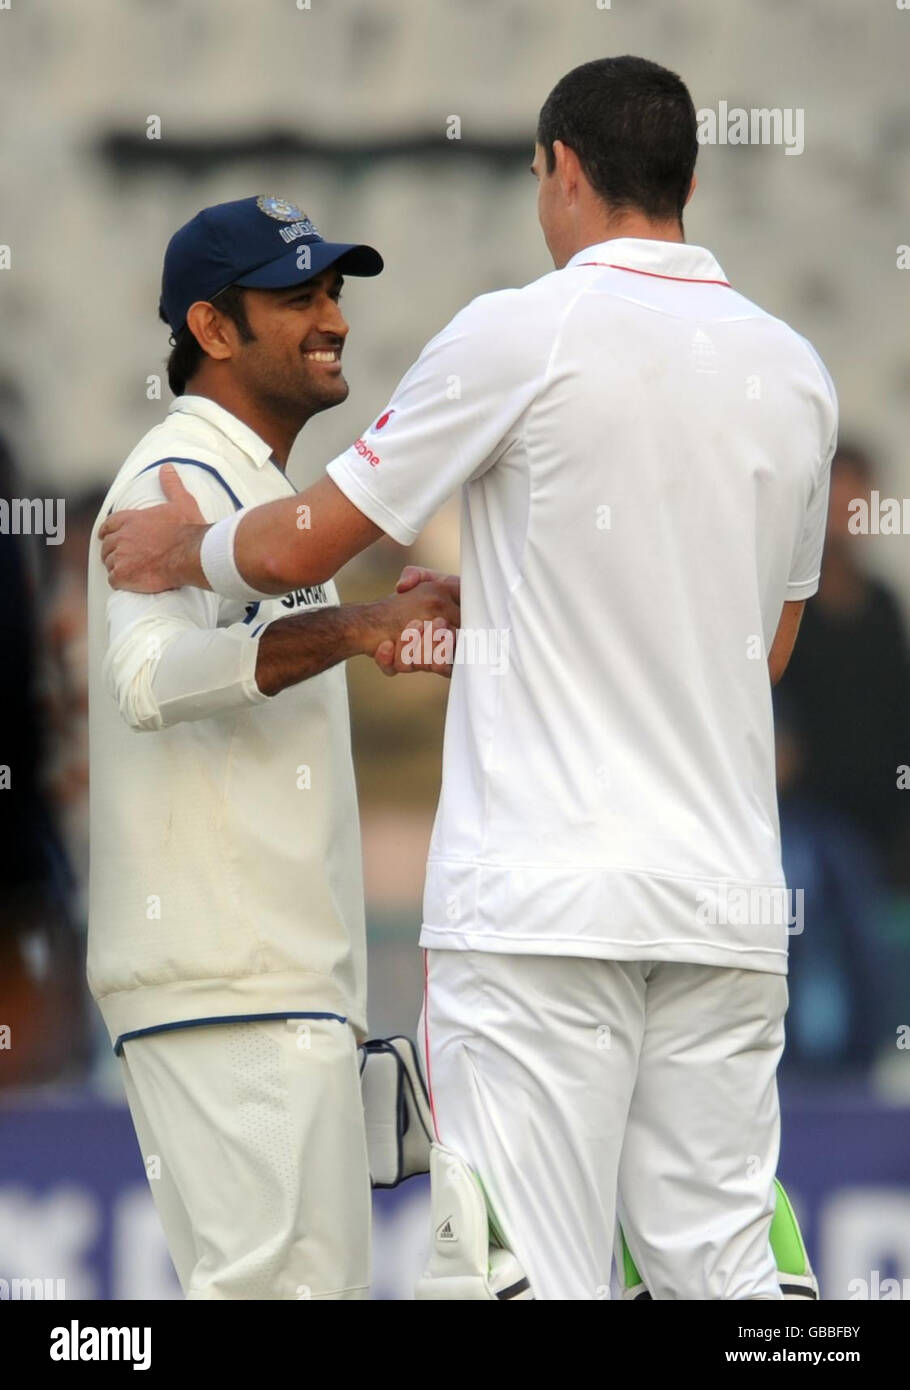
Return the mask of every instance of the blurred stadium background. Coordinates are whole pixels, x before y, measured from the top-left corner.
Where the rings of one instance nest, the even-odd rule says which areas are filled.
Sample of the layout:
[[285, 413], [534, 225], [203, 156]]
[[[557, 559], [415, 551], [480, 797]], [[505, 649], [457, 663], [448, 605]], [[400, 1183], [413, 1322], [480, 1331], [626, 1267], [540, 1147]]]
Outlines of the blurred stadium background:
[[[471, 297], [548, 271], [528, 168], [538, 107], [562, 72], [591, 57], [632, 51], [664, 62], [688, 80], [696, 105], [804, 109], [805, 152], [789, 157], [780, 146], [703, 147], [687, 236], [713, 248], [735, 286], [807, 334], [827, 362], [839, 390], [845, 447], [836, 467], [825, 572], [779, 698], [779, 775], [789, 884], [805, 889], [805, 932], [793, 938], [789, 1044], [783, 1067], [784, 1141], [780, 1172], [798, 1205], [827, 1298], [847, 1297], [851, 1280], [910, 1276], [910, 789], [898, 790], [898, 767], [910, 761], [910, 662], [905, 634], [910, 602], [910, 547], [906, 536], [850, 536], [846, 503], [873, 490], [900, 499], [907, 491], [910, 272], [899, 269], [899, 247], [910, 240], [910, 111], [905, 97], [910, 18], [893, 0], [612, 0], [90, 0], [15, 0], [0, 9], [0, 256], [9, 248], [0, 277], [0, 497], [65, 497], [66, 543], [0, 534], [0, 764], [15, 763], [15, 781], [0, 792], [0, 1202], [0, 1278], [64, 1279], [67, 1298], [171, 1298], [177, 1295], [106, 1038], [83, 983], [88, 843], [84, 568], [88, 533], [109, 479], [133, 444], [166, 410], [165, 331], [155, 317], [161, 256], [170, 233], [203, 205], [252, 193], [272, 192], [299, 202], [328, 236], [373, 242], [387, 258], [384, 277], [347, 286], [349, 402], [306, 427], [290, 472], [303, 485], [375, 415], [423, 342]], [[445, 687], [429, 678], [388, 682], [363, 661], [349, 669], [364, 838], [374, 1035], [414, 1031], [421, 987], [417, 935], [424, 856], [437, 792]], [[425, 1190], [415, 1181], [376, 1203], [376, 1296], [408, 1298], [425, 1239]], [[457, 512], [450, 508], [409, 553], [388, 541], [342, 574], [345, 598], [388, 591], [405, 560], [458, 568]]]

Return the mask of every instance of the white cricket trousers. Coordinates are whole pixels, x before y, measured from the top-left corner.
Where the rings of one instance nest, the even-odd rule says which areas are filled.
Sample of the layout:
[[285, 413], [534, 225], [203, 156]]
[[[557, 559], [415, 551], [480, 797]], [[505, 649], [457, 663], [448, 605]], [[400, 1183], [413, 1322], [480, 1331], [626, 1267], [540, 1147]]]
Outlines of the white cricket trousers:
[[426, 953], [426, 989], [419, 1033], [438, 1140], [464, 1158], [479, 1176], [505, 1243], [519, 1259], [538, 1300], [608, 1299], [616, 1220], [619, 1216], [633, 1258], [654, 1299], [727, 1300], [781, 1298], [769, 1240], [779, 1142], [776, 1071], [782, 1050], [787, 993], [786, 977], [763, 972], [669, 962], [638, 962], [432, 949]]
[[226, 1022], [159, 1032], [126, 1041], [121, 1056], [127, 1097], [155, 1203], [182, 1288], [188, 1300], [366, 1299], [369, 1282], [371, 1196], [356, 1044], [351, 1027], [333, 1018]]

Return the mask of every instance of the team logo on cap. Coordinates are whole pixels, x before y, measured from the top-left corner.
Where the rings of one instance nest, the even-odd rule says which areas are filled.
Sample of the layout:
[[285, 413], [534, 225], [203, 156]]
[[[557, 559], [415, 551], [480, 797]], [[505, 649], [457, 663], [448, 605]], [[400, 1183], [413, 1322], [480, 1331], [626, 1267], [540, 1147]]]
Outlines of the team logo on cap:
[[318, 235], [317, 230], [309, 217], [295, 205], [283, 199], [269, 195], [260, 195], [257, 199], [257, 207], [268, 216], [280, 222], [299, 224], [303, 230], [297, 235]]

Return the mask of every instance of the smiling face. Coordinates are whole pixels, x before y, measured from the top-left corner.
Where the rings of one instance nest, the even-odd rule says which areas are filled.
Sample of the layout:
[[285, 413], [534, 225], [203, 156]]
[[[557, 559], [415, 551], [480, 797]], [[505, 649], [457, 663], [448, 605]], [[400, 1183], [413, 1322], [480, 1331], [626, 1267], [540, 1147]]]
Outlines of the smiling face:
[[230, 355], [231, 370], [237, 385], [261, 410], [303, 423], [314, 414], [343, 402], [350, 391], [342, 372], [341, 359], [348, 328], [339, 306], [344, 277], [332, 266], [301, 285], [279, 290], [246, 289], [243, 301], [251, 337], [245, 340], [234, 327], [235, 340]]

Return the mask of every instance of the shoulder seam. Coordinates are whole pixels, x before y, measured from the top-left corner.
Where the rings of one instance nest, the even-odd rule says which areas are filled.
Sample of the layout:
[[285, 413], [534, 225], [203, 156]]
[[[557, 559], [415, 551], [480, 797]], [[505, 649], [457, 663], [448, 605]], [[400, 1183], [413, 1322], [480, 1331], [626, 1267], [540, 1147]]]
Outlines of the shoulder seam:
[[144, 465], [134, 477], [136, 479], [152, 469], [168, 463], [180, 464], [198, 467], [215, 479], [228, 495], [236, 510], [242, 510], [243, 504], [215, 466], [195, 458], [167, 455]]

